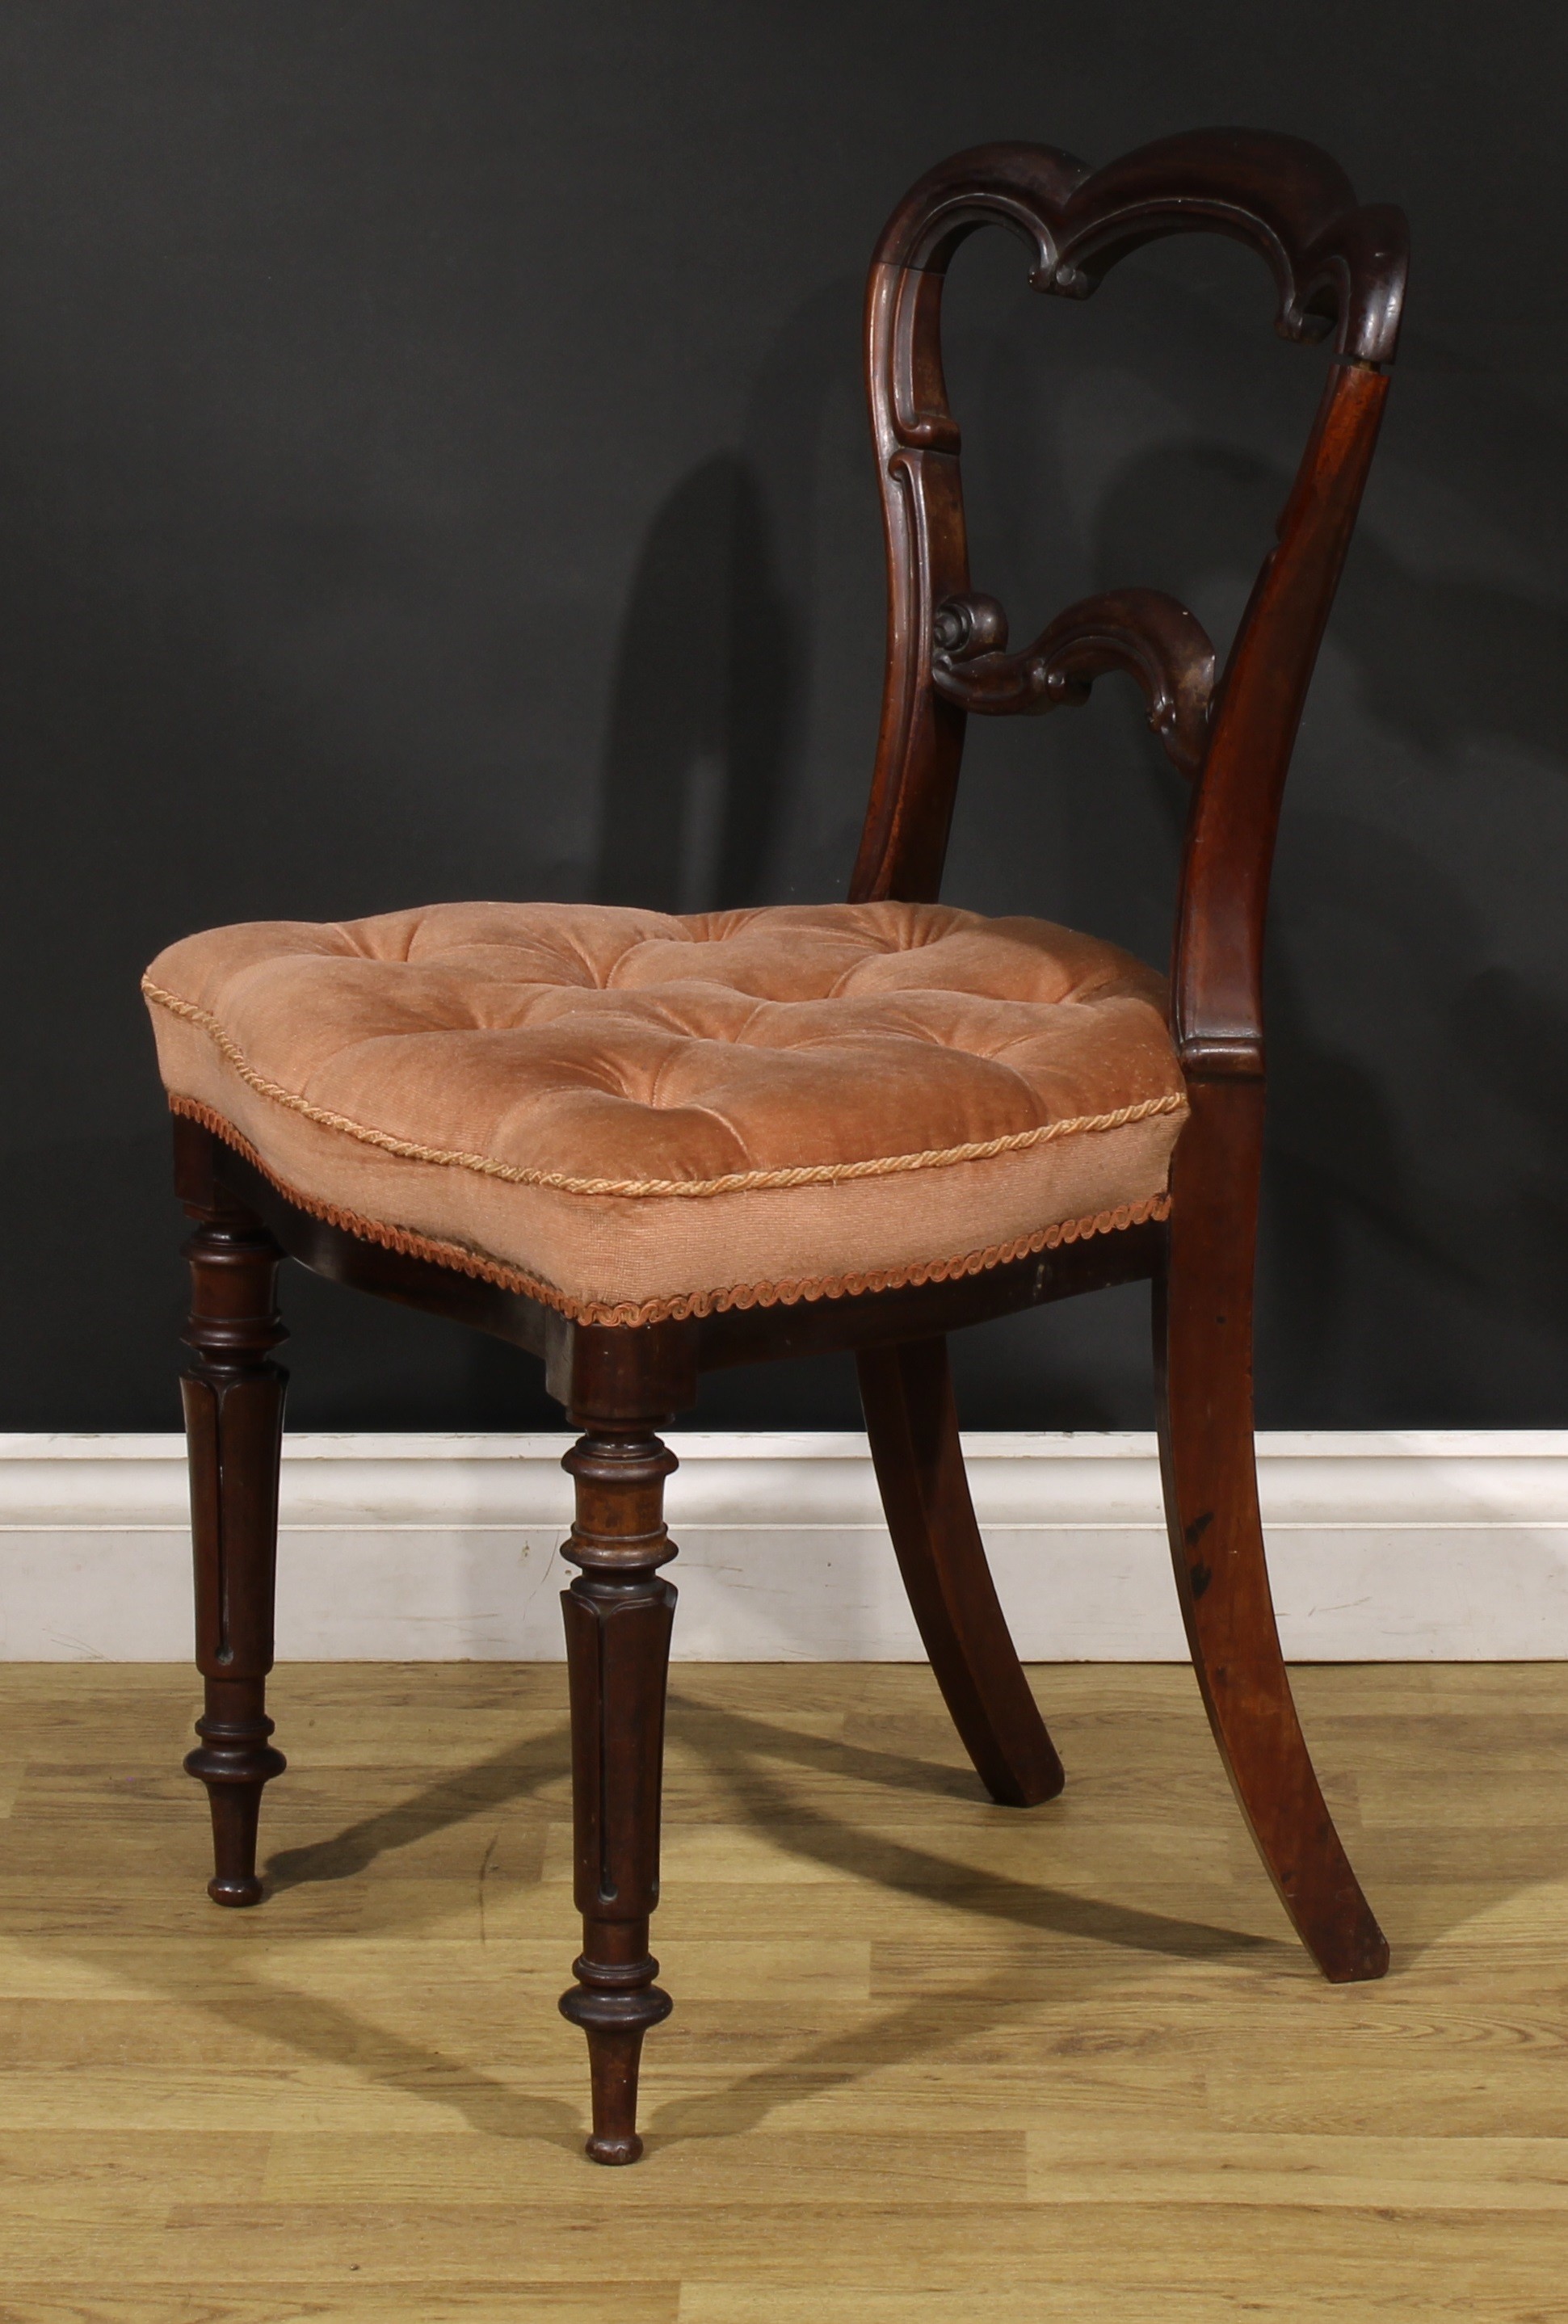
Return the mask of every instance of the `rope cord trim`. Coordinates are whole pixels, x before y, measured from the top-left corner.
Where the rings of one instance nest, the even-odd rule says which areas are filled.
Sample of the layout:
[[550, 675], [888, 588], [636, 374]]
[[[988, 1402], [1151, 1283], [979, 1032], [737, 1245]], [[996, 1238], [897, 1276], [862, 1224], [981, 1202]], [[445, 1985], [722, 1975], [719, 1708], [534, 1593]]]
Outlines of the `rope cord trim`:
[[1171, 1196], [1167, 1193], [1082, 1219], [1056, 1223], [1006, 1242], [952, 1257], [823, 1278], [808, 1277], [671, 1295], [638, 1303], [576, 1299], [542, 1279], [474, 1250], [370, 1219], [298, 1190], [278, 1175], [235, 1125], [198, 1100], [171, 1094], [171, 1111], [198, 1123], [244, 1157], [292, 1206], [357, 1239], [484, 1281], [529, 1298], [577, 1323], [635, 1327], [756, 1307], [804, 1304], [969, 1277], [1039, 1252], [1170, 1216]]
[[736, 1192], [772, 1190], [848, 1181], [936, 1168], [1023, 1150], [1071, 1135], [1111, 1131], [1154, 1116], [1186, 1111], [1185, 1092], [1167, 1093], [1103, 1113], [1065, 1119], [984, 1141], [854, 1162], [739, 1171], [704, 1180], [586, 1178], [503, 1162], [490, 1157], [407, 1140], [320, 1107], [272, 1080], [254, 1067], [219, 1020], [192, 1003], [143, 978], [144, 997], [207, 1033], [232, 1069], [258, 1093], [317, 1123], [401, 1158], [438, 1167], [463, 1169], [507, 1183], [590, 1196], [706, 1198]]

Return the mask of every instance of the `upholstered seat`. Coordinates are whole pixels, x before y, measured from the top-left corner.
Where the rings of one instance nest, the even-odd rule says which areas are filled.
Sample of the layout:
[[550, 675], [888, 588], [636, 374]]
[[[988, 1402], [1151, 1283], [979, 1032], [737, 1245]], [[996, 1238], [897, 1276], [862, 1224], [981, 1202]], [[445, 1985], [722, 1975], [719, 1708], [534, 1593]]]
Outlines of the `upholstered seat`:
[[269, 922], [221, 928], [176, 943], [153, 964], [145, 982], [171, 1101], [253, 1155], [295, 1200], [355, 1230], [523, 1289], [583, 1321], [623, 1323], [819, 1296], [974, 1270], [1062, 1240], [1160, 1215], [1186, 1097], [1165, 1018], [1162, 978], [1114, 946], [1032, 918], [989, 919], [945, 906], [888, 903], [752, 909], [685, 917], [610, 907], [495, 903], [444, 905], [340, 924]]
[[[564, 1460], [576, 1488], [563, 1611], [570, 1683], [577, 1954], [560, 2010], [588, 2039], [595, 2161], [633, 2163], [641, 2043], [671, 2010], [652, 1951], [666, 1677], [676, 1602], [662, 1496], [677, 1459], [657, 1432], [726, 1366], [818, 1352], [852, 1353], [890, 1542], [938, 1684], [990, 1797], [1017, 1809], [1053, 1799], [1065, 1775], [1007, 1628], [966, 1486], [946, 1334], [1085, 1291], [1149, 1281], [1165, 1506], [1183, 1616], [1214, 1736], [1277, 1891], [1319, 1966], [1335, 1981], [1380, 1977], [1389, 1952], [1331, 1820], [1297, 1720], [1272, 1611], [1252, 1452], [1252, 1284], [1263, 1141], [1262, 940], [1275, 830], [1293, 739], [1379, 429], [1404, 282], [1404, 221], [1356, 198], [1336, 165], [1298, 141], [1229, 129], [1165, 140], [1098, 172], [1053, 148], [1002, 144], [960, 154], [917, 184], [889, 222], [870, 275], [865, 352], [890, 579], [883, 716], [849, 904], [693, 915], [549, 904], [451, 904], [343, 924], [218, 927], [165, 951], [146, 980], [169, 1093], [192, 1286], [185, 1378], [203, 1713], [187, 1765], [211, 1799], [217, 1902], [255, 1905], [261, 1794], [284, 1766], [268, 1712], [284, 1387], [276, 1282], [282, 1259], [530, 1351], [580, 1435]], [[1336, 331], [1317, 421], [1222, 670], [1197, 617], [1156, 589], [1112, 589], [1077, 603], [1013, 653], [1003, 607], [970, 586], [955, 421], [943, 389], [939, 315], [947, 263], [971, 232], [993, 220], [1026, 235], [1035, 288], [1079, 300], [1150, 236], [1211, 228], [1250, 241], [1273, 269], [1287, 337]], [[1118, 948], [1032, 918], [988, 919], [937, 904], [967, 715], [1052, 712], [1115, 669], [1137, 680], [1151, 727], [1191, 787], [1171, 948], [1176, 991]]]

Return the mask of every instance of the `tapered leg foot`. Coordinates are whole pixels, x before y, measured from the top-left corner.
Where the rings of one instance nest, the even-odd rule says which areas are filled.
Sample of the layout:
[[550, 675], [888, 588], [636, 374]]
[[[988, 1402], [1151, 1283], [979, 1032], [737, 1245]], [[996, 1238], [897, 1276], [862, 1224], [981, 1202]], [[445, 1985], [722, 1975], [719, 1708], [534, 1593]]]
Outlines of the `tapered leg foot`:
[[995, 1802], [1010, 1805], [1033, 1805], [1054, 1797], [1063, 1789], [1064, 1771], [1020, 1665], [992, 1580], [968, 1491], [945, 1339], [940, 1338], [861, 1353], [858, 1361], [861, 1396], [884, 1510], [915, 1618], [938, 1685], [976, 1771]]
[[1156, 1346], [1162, 1467], [1172, 1553], [1193, 1660], [1216, 1742], [1260, 1855], [1303, 1941], [1331, 1982], [1378, 1978], [1388, 1967], [1388, 1948], [1359, 1885], [1325, 1803], [1303, 1737], [1277, 1635], [1259, 1509], [1253, 1438], [1251, 1363], [1252, 1270], [1262, 1118], [1260, 1084], [1195, 1084], [1193, 1113], [1176, 1154], [1167, 1263], [1156, 1286]]
[[235, 1703], [216, 1716], [210, 1709], [196, 1724], [202, 1743], [184, 1759], [185, 1771], [206, 1784], [210, 1807], [216, 1869], [208, 1892], [215, 1903], [234, 1908], [259, 1904], [264, 1890], [255, 1869], [260, 1806], [265, 1784], [286, 1769], [284, 1756], [267, 1742], [274, 1724], [260, 1708], [260, 1683], [208, 1681], [208, 1705], [217, 1694], [254, 1693], [254, 1707], [247, 1717], [244, 1702]]
[[[561, 1997], [560, 2012], [586, 2034], [589, 2053], [593, 2130], [584, 2150], [595, 2162], [611, 2165], [635, 2163], [643, 2149], [635, 2127], [641, 2050], [646, 2031], [670, 2015], [671, 1998], [654, 1983], [659, 1965], [650, 1954], [625, 1965], [623, 1974], [630, 1981], [619, 1987], [604, 1982], [609, 1963], [583, 1955], [572, 1966], [578, 1984]], [[600, 1954], [615, 1950], [615, 1940], [608, 1930], [595, 1932]]]
[[216, 1867], [208, 1892], [222, 1906], [253, 1906], [263, 1895], [255, 1867], [262, 1790], [287, 1764], [270, 1740], [273, 1724], [265, 1709], [265, 1682], [272, 1665], [278, 1482], [286, 1375], [269, 1355], [285, 1335], [275, 1305], [275, 1278], [281, 1253], [264, 1228], [249, 1213], [230, 1205], [196, 1213], [200, 1222], [185, 1248], [192, 1279], [192, 1310], [186, 1335], [196, 1360], [182, 1383], [189, 1463], [196, 1592], [197, 1662], [205, 1682], [205, 1710], [196, 1727], [200, 1741], [183, 1764], [208, 1789]]
[[646, 1425], [591, 1427], [565, 1460], [576, 1483], [576, 1517], [563, 1554], [581, 1569], [563, 1598], [572, 1714], [576, 1900], [583, 1917], [584, 1946], [559, 2009], [587, 2037], [594, 2127], [585, 2152], [601, 2164], [630, 2163], [643, 2151], [636, 2128], [639, 2068], [644, 2034], [670, 2013], [671, 2000], [654, 1982], [659, 1967], [649, 1950], [650, 1917], [657, 1903], [663, 1727], [669, 1655], [676, 1593], [658, 1570], [676, 1554], [662, 1521], [662, 1487], [676, 1461]]

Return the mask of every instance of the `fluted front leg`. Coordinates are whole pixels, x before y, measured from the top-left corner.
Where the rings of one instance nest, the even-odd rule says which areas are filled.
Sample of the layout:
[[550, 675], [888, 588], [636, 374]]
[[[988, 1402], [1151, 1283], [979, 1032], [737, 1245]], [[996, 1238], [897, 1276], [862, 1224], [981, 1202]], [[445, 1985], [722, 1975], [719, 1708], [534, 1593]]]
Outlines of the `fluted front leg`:
[[676, 1591], [658, 1570], [676, 1554], [662, 1520], [663, 1483], [678, 1462], [645, 1422], [630, 1425], [591, 1425], [563, 1462], [576, 1482], [574, 1530], [562, 1554], [581, 1569], [563, 1598], [571, 1698], [576, 1906], [583, 1915], [583, 1951], [573, 1966], [577, 1983], [560, 1999], [561, 2013], [586, 2033], [589, 2051], [594, 2130], [586, 2152], [602, 2164], [632, 2163], [643, 2151], [635, 2126], [641, 2052], [645, 2032], [669, 2014], [671, 2000], [655, 1983], [659, 1966], [649, 1951], [650, 1919], [659, 1897], [659, 1842], [665, 1696]]
[[265, 1681], [273, 1663], [273, 1615], [279, 1471], [286, 1374], [269, 1354], [286, 1336], [274, 1302], [280, 1249], [259, 1222], [238, 1208], [205, 1217], [185, 1246], [192, 1279], [192, 1311], [185, 1337], [197, 1360], [181, 1381], [189, 1462], [196, 1593], [196, 1660], [205, 1682], [205, 1713], [196, 1725], [201, 1742], [184, 1761], [187, 1772], [205, 1783], [211, 1807], [216, 1869], [208, 1892], [217, 1904], [239, 1907], [257, 1903], [263, 1892], [254, 1867], [262, 1789], [287, 1763], [270, 1741], [273, 1723], [265, 1711]]

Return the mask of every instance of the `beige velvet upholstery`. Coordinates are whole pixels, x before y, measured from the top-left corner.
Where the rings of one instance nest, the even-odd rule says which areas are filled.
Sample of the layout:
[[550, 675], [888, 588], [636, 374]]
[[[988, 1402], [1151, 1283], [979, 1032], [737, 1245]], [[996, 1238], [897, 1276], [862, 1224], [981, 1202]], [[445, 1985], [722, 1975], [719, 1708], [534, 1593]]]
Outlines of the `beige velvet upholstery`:
[[495, 903], [443, 905], [341, 924], [257, 923], [217, 929], [173, 945], [144, 981], [170, 1101], [246, 1150], [303, 1204], [360, 1231], [528, 1290], [584, 1320], [632, 1322], [945, 1277], [1159, 1213], [1185, 1104], [1158, 975], [1114, 946], [1029, 918], [987, 919], [948, 907], [887, 902], [676, 916], [610, 907]]

